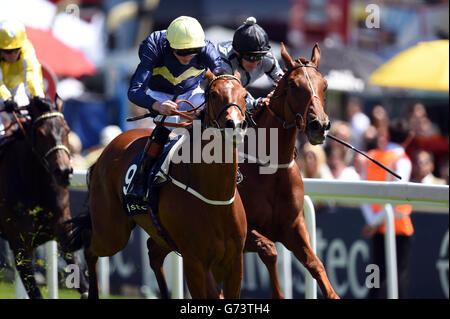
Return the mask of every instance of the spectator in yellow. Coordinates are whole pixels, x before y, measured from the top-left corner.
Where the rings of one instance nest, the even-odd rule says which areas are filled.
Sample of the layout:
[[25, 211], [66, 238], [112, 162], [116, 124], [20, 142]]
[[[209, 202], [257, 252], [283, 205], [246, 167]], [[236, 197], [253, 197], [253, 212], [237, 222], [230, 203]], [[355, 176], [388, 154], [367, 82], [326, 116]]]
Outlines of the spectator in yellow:
[[[35, 51], [31, 43], [27, 38], [24, 25], [19, 22], [12, 20], [0, 20], [0, 108], [8, 112], [17, 111], [18, 107], [28, 105], [32, 97], [45, 97], [43, 86], [43, 82], [41, 66], [36, 57]], [[3, 122], [0, 116], [0, 133], [3, 128]]]

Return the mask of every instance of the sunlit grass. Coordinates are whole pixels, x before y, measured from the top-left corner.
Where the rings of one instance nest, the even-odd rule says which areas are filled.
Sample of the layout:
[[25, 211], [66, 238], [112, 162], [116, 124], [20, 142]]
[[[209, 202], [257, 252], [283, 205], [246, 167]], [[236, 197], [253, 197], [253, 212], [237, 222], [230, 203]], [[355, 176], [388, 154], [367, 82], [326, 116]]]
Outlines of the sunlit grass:
[[[9, 283], [0, 281], [0, 299], [15, 299], [15, 288], [14, 283]], [[58, 299], [80, 299], [80, 295], [78, 291], [74, 289], [58, 289]], [[142, 299], [137, 297], [129, 297], [114, 295], [105, 297], [101, 297], [101, 299]], [[44, 298], [47, 298], [47, 294], [48, 290], [46, 286], [40, 286], [41, 293], [43, 294]]]

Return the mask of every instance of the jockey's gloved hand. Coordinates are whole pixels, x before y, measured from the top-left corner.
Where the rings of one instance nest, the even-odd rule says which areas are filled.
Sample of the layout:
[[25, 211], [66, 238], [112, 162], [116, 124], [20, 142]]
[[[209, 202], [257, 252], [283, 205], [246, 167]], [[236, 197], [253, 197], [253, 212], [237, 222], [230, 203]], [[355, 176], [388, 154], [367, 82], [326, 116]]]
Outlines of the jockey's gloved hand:
[[16, 102], [15, 102], [11, 99], [4, 101], [4, 110], [8, 112], [19, 111], [19, 108]]

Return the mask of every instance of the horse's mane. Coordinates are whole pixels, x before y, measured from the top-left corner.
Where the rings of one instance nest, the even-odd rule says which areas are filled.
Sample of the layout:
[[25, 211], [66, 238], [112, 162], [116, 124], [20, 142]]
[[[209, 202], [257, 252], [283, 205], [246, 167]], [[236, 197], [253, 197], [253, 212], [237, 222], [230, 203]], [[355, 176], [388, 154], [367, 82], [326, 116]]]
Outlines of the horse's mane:
[[[28, 110], [33, 106], [39, 110], [39, 113], [51, 112], [56, 108], [52, 100], [47, 98], [39, 98], [37, 97], [32, 99], [27, 107]], [[3, 138], [0, 144], [0, 157], [1, 157], [8, 145], [15, 141], [22, 140], [26, 137], [20, 129], [15, 129], [10, 136]], [[22, 121], [22, 125], [26, 131], [30, 130], [32, 127], [32, 120], [27, 120], [23, 122]]]
[[[283, 69], [284, 73], [280, 80], [276, 82], [273, 90], [275, 92], [280, 84], [281, 80], [284, 79], [289, 71], [287, 68], [285, 68]], [[268, 105], [264, 105], [264, 106], [258, 108], [253, 111], [252, 114], [253, 117], [257, 117], [262, 111], [268, 107]], [[301, 57], [295, 60], [298, 64], [302, 64], [307, 65], [311, 62], [310, 60], [304, 57]]]
[[44, 112], [48, 112], [54, 110], [55, 108], [53, 101], [47, 98], [34, 98], [30, 104], [30, 106], [32, 105], [36, 107], [39, 111]]

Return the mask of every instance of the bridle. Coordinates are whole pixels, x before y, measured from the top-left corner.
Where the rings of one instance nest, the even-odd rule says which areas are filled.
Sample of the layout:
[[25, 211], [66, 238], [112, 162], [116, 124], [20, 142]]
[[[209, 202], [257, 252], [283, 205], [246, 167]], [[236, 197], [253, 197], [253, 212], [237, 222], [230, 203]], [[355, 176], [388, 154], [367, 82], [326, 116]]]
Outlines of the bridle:
[[[314, 69], [318, 71], [317, 67], [312, 65], [304, 64], [299, 59], [297, 60], [300, 64], [292, 68], [284, 75], [285, 81], [294, 70], [301, 68], [307, 80], [309, 86], [311, 90], [311, 94], [310, 98], [307, 103], [303, 114], [299, 112], [296, 113], [293, 109], [288, 99], [285, 100], [291, 113], [295, 119], [293, 123], [287, 123], [285, 119], [284, 119], [278, 115], [268, 106], [267, 109], [278, 121], [282, 123], [282, 127], [285, 129], [289, 129], [295, 127], [297, 127], [301, 132], [305, 132], [306, 128], [306, 124], [307, 113], [312, 102], [314, 98], [319, 98], [312, 84], [308, 73], [305, 69], [309, 67]], [[284, 96], [288, 94], [288, 86], [285, 82], [283, 93], [271, 97], [271, 99], [276, 99], [280, 97]], [[296, 120], [299, 119], [299, 121]]]
[[[30, 142], [27, 134], [23, 126], [19, 120], [18, 120], [17, 116], [14, 111], [13, 114], [21, 130], [24, 135], [27, 142], [30, 146], [34, 154], [39, 158], [40, 162], [46, 170], [50, 173], [50, 166], [47, 159], [51, 154], [59, 150], [66, 152], [70, 158], [71, 154], [70, 150], [63, 144], [58, 144], [52, 147], [47, 151], [43, 155], [39, 153], [37, 149], [35, 148], [34, 143]], [[54, 111], [46, 112], [42, 114], [34, 120], [31, 126], [32, 130], [32, 139], [34, 142], [34, 135], [33, 133], [36, 128], [38, 123], [47, 119], [57, 117], [64, 119], [64, 115], [60, 112]]]
[[[208, 111], [208, 107], [205, 111], [205, 113], [209, 118], [211, 122], [215, 125], [217, 129], [222, 130], [224, 129], [220, 127], [218, 121], [227, 109], [233, 106], [236, 106], [240, 112], [243, 118], [244, 117], [245, 119], [245, 116], [240, 105], [234, 102], [230, 102], [230, 103], [225, 104], [219, 113], [218, 113], [216, 117], [213, 112], [212, 116], [210, 115]], [[210, 96], [210, 90], [211, 88], [213, 83], [218, 80], [226, 78], [238, 81], [240, 85], [242, 85], [240, 80], [236, 77], [232, 75], [227, 74], [223, 74], [216, 77], [210, 82], [205, 93], [205, 99], [207, 102]], [[207, 106], [210, 104], [206, 103]]]

